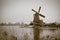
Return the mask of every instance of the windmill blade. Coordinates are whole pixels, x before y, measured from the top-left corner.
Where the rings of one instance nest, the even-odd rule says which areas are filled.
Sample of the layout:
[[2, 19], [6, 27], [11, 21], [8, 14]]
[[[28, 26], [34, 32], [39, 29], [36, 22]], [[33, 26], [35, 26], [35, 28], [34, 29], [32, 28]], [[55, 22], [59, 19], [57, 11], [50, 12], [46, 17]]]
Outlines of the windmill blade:
[[37, 11], [36, 11], [33, 9], [31, 10], [37, 13]]
[[38, 15], [43, 16], [41, 17], [45, 18], [45, 16], [41, 14]]
[[39, 14], [41, 7], [40, 5], [38, 12]]

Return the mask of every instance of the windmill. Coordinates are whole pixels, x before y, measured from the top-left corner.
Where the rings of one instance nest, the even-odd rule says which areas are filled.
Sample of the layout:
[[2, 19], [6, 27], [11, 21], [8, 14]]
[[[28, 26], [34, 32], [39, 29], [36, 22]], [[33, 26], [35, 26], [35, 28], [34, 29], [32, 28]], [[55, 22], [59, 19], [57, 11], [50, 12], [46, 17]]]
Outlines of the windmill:
[[45, 16], [41, 14], [39, 14], [41, 9], [41, 7], [40, 5], [38, 12], [33, 9], [31, 10], [35, 12], [33, 21], [34, 29], [33, 27], [34, 31], [33, 29], [34, 36], [34, 40], [40, 40], [40, 32], [39, 25], [41, 25], [41, 20], [39, 18], [40, 15], [41, 17], [45, 18]]
[[41, 17], [45, 18], [45, 16], [41, 14], [39, 14], [41, 9], [41, 7], [40, 5], [38, 12], [33, 9], [31, 10], [35, 12], [34, 16], [33, 23], [34, 24], [40, 23], [41, 25], [41, 20], [39, 18], [40, 15]]

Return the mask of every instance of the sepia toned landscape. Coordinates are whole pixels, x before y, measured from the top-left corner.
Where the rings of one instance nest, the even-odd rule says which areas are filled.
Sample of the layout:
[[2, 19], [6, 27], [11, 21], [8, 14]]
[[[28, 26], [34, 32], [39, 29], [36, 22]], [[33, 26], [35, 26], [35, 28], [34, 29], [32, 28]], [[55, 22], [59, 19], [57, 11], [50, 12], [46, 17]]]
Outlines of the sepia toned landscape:
[[60, 0], [44, 0], [46, 1], [42, 0], [0, 0], [0, 40], [60, 40], [60, 17], [59, 19], [60, 15]]

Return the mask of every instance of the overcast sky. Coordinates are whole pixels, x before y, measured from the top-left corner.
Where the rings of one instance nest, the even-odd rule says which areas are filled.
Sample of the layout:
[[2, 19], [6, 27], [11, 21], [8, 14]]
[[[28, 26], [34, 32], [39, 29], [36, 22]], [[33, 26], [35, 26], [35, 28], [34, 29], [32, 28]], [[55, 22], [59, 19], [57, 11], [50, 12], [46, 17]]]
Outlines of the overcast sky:
[[43, 18], [42, 17], [40, 18], [44, 20], [43, 21], [47, 23], [48, 22], [56, 22], [54, 21], [59, 22], [60, 22], [60, 0], [2, 0], [1, 5], [0, 9], [1, 8], [0, 18], [0, 22], [21, 22], [28, 23], [32, 21], [33, 21], [33, 17], [34, 11], [33, 13], [32, 9], [35, 9], [37, 12], [40, 5], [42, 8], [41, 7], [41, 12], [39, 12], [47, 17]]

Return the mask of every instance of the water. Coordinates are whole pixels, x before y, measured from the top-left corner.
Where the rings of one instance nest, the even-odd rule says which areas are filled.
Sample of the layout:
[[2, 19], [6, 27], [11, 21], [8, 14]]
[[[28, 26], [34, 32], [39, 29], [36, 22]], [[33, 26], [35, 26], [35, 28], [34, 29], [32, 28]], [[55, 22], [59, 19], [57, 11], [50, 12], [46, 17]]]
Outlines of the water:
[[[8, 35], [12, 35], [18, 38], [16, 39], [19, 40], [25, 40], [23, 39], [27, 38], [27, 40], [33, 40], [34, 36], [33, 38], [34, 35], [33, 32], [33, 28], [20, 28], [20, 26], [0, 26], [0, 31], [3, 31], [7, 32]], [[41, 29], [40, 31], [40, 35], [41, 37], [39, 38], [43, 39], [44, 37], [44, 40], [45, 40], [45, 38], [49, 35], [51, 37], [60, 39], [58, 38], [60, 38], [59, 34], [60, 36], [60, 29], [51, 30], [49, 29]], [[1, 33], [2, 32], [0, 32], [0, 33]], [[46, 38], [46, 40], [47, 40], [47, 39]]]
[[13, 35], [17, 37], [18, 39], [18, 40], [22, 39], [20, 40], [23, 40], [25, 35], [28, 36], [29, 39], [33, 39], [33, 28], [20, 28], [20, 26], [0, 26], [0, 29], [7, 32], [9, 36], [10, 35]]

